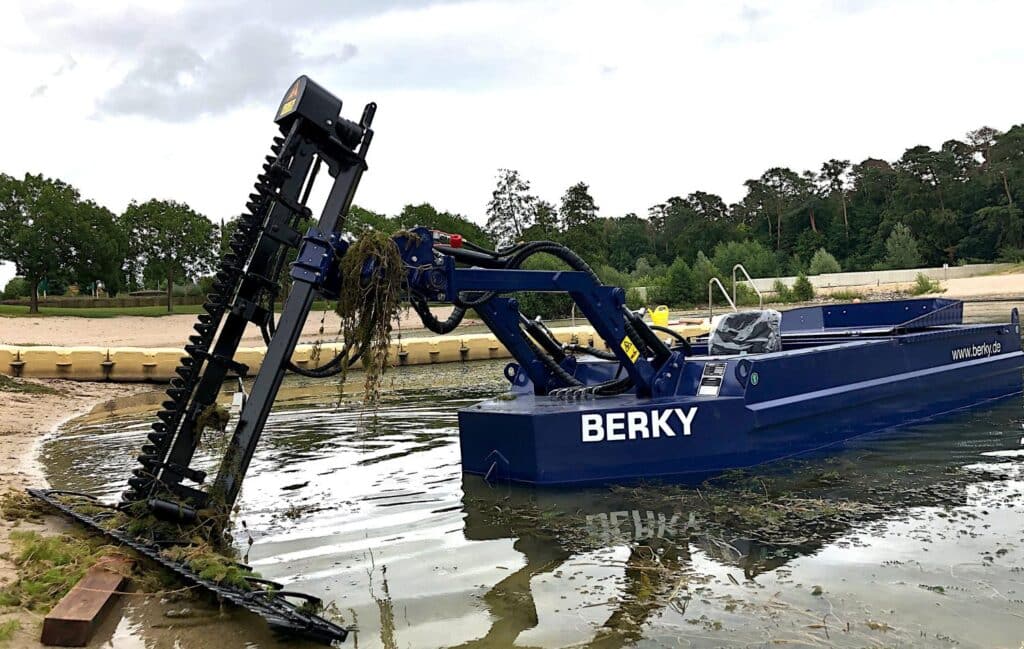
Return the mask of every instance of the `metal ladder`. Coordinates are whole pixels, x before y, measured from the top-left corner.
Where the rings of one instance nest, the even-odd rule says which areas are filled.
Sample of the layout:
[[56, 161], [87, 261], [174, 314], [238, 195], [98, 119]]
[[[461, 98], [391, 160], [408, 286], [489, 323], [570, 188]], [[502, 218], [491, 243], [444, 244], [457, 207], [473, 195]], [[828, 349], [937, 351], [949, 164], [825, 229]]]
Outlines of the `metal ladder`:
[[736, 287], [737, 283], [737, 271], [741, 272], [746, 280], [757, 295], [759, 300], [759, 309], [763, 309], [763, 293], [757, 288], [748, 272], [742, 264], [738, 263], [732, 268], [732, 296], [728, 293], [723, 285], [717, 277], [710, 278], [708, 284], [708, 295], [709, 317], [713, 316], [713, 287], [717, 286], [719, 290], [733, 311], [737, 311]]

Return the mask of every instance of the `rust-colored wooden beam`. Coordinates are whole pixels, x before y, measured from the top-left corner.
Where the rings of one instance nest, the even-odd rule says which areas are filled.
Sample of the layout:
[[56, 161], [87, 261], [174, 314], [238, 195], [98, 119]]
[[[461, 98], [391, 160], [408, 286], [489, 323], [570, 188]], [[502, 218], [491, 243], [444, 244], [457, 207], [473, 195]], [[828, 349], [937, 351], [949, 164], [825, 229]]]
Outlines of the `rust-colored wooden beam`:
[[121, 586], [124, 582], [131, 566], [131, 561], [119, 556], [105, 556], [99, 560], [67, 594], [57, 604], [44, 619], [41, 640], [41, 644], [53, 646], [85, 646], [115, 599]]

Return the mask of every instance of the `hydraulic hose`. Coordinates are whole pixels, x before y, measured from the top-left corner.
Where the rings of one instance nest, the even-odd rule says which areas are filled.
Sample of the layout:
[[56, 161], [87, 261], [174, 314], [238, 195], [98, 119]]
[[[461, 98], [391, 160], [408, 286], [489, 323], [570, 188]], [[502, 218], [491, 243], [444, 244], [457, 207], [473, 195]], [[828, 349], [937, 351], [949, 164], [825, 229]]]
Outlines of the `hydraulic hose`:
[[419, 316], [424, 326], [429, 330], [440, 335], [443, 335], [451, 332], [460, 324], [464, 317], [466, 312], [465, 308], [459, 306], [455, 306], [452, 312], [445, 321], [440, 321], [431, 311], [429, 305], [423, 296], [415, 294], [409, 298], [413, 308]]

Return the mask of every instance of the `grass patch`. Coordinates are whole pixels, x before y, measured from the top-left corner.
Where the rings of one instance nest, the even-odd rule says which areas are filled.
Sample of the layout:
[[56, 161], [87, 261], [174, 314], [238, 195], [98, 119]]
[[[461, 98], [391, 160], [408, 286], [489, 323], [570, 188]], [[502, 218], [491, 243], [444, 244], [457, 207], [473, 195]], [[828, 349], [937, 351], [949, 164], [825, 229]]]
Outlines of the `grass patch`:
[[169, 559], [186, 564], [193, 571], [203, 578], [222, 585], [230, 586], [243, 590], [250, 590], [252, 587], [245, 577], [259, 577], [256, 573], [245, 568], [232, 559], [213, 550], [209, 545], [202, 544], [195, 546], [176, 546], [163, 551], [162, 554]]
[[54, 395], [63, 394], [58, 390], [53, 388], [45, 384], [30, 382], [0, 374], [0, 392], [10, 392], [32, 394], [41, 394]]
[[20, 490], [11, 490], [0, 496], [0, 515], [5, 520], [17, 523], [22, 520], [36, 522], [41, 521], [43, 515], [50, 512], [43, 503]]
[[941, 293], [946, 291], [942, 289], [940, 283], [927, 277], [922, 273], [918, 273], [916, 277], [914, 286], [910, 290], [911, 295], [921, 295], [933, 293]]
[[17, 632], [21, 627], [20, 622], [16, 619], [10, 619], [0, 624], [0, 643], [5, 643], [11, 640], [15, 632]]
[[13, 548], [13, 559], [18, 571], [18, 579], [0, 589], [0, 606], [20, 607], [44, 613], [48, 611], [68, 592], [101, 557], [112, 555], [124, 555], [124, 551], [94, 538], [69, 535], [45, 536], [33, 531], [13, 531], [10, 535]]
[[92, 517], [105, 529], [122, 533], [148, 544], [174, 542], [178, 544], [161, 551], [165, 557], [188, 565], [190, 569], [205, 579], [244, 590], [253, 589], [245, 577], [259, 575], [236, 562], [229, 538], [225, 535], [224, 526], [226, 515], [220, 515], [214, 510], [202, 510], [198, 524], [181, 525], [156, 518], [143, 502], [135, 503], [126, 510], [114, 510], [74, 496], [64, 496], [61, 501], [78, 512]]
[[828, 294], [828, 297], [834, 300], [841, 301], [850, 301], [864, 298], [864, 294], [860, 292], [852, 290], [845, 289], [834, 291]]

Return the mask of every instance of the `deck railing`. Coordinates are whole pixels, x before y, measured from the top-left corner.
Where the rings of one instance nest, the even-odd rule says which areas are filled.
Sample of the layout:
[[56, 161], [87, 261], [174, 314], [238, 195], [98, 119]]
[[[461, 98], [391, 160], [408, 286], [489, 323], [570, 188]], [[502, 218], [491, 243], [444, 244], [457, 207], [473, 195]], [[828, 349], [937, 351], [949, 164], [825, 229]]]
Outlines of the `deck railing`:
[[713, 315], [713, 286], [717, 285], [722, 295], [729, 304], [733, 311], [737, 311], [736, 304], [717, 277], [711, 277], [708, 283], [708, 295], [709, 317]]
[[741, 271], [746, 280], [756, 293], [759, 299], [759, 309], [763, 309], [763, 296], [761, 292], [754, 283], [752, 278], [741, 263], [734, 264], [732, 271], [732, 301], [735, 311], [735, 304], [737, 303], [736, 292], [737, 281], [736, 280], [736, 274], [737, 270]]

